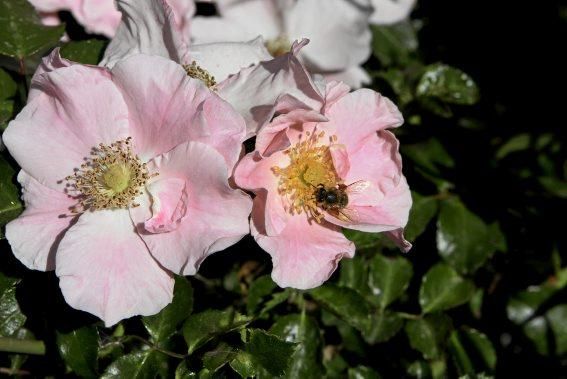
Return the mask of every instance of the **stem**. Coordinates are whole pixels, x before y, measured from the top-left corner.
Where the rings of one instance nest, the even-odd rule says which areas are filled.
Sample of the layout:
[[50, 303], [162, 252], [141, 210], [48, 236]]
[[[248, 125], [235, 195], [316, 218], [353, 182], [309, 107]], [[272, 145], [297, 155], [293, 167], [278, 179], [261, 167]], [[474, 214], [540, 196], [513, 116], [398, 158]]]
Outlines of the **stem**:
[[14, 370], [11, 368], [4, 367], [0, 367], [0, 374], [4, 374], [12, 376], [17, 375], [23, 376], [26, 375], [30, 375], [30, 373], [29, 371], [21, 370]]
[[34, 354], [39, 355], [45, 355], [45, 345], [43, 341], [33, 340], [26, 340], [11, 338], [0, 337], [0, 351], [10, 352], [15, 353]]
[[397, 313], [401, 318], [414, 320], [418, 320], [422, 318], [422, 316], [421, 315], [417, 315], [403, 312], [397, 312]]
[[131, 335], [127, 337], [130, 338], [135, 339], [151, 347], [152, 349], [162, 353], [169, 356], [180, 359], [184, 359], [188, 357], [188, 354], [180, 354], [166, 350], [159, 348], [149, 341], [148, 341], [141, 337], [135, 335]]

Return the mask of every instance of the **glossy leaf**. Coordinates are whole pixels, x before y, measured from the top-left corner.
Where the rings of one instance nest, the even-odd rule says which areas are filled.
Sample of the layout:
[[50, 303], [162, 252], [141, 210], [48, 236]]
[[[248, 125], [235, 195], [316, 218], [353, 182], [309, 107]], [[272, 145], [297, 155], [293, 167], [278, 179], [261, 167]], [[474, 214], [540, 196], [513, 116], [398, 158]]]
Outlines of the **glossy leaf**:
[[447, 265], [441, 263], [434, 266], [427, 272], [423, 278], [419, 294], [419, 302], [424, 313], [430, 313], [449, 309], [468, 302], [473, 295], [475, 290], [474, 284], [469, 280], [460, 277], [457, 272]]
[[439, 253], [444, 259], [448, 263], [461, 273], [471, 273], [475, 271], [493, 254], [496, 249], [495, 245], [491, 241], [488, 227], [480, 218], [467, 209], [459, 199], [455, 198], [450, 198], [442, 202], [437, 225], [437, 246]]
[[40, 51], [56, 45], [63, 34], [64, 29], [64, 25], [50, 27], [42, 25], [40, 20], [32, 6], [25, 0], [0, 0], [0, 54], [20, 59], [30, 56]]
[[186, 321], [183, 326], [183, 335], [188, 346], [189, 355], [197, 349], [218, 335], [242, 328], [250, 322], [250, 318], [242, 315], [231, 309], [223, 311], [219, 310], [209, 310], [199, 313], [191, 315]]
[[354, 327], [363, 332], [368, 332], [370, 324], [370, 311], [369, 306], [364, 298], [357, 292], [349, 288], [341, 287], [328, 283], [309, 292], [312, 297], [330, 311]]
[[20, 307], [16, 298], [16, 286], [20, 280], [7, 277], [0, 273], [0, 337], [8, 337], [13, 335], [22, 327], [26, 320], [26, 316], [21, 312]]
[[523, 325], [522, 329], [525, 335], [531, 340], [535, 347], [538, 352], [543, 355], [548, 355], [550, 351], [549, 350], [548, 332], [549, 330], [546, 318], [543, 315], [538, 317], [534, 317]]
[[220, 343], [215, 349], [205, 353], [203, 356], [203, 366], [211, 372], [215, 372], [228, 363], [234, 359], [236, 355], [236, 350], [226, 343]]
[[321, 363], [322, 351], [322, 339], [320, 330], [317, 321], [303, 313], [284, 316], [278, 319], [274, 325], [270, 328], [270, 332], [287, 342], [298, 343], [297, 347], [291, 358], [291, 364], [286, 371], [285, 378], [306, 378], [310, 377], [315, 378], [322, 376], [322, 367]]
[[527, 289], [516, 294], [509, 300], [506, 309], [507, 315], [509, 319], [517, 324], [522, 324], [534, 315], [541, 305], [545, 303], [549, 299], [559, 290], [563, 288], [566, 285], [562, 281], [553, 279], [546, 282], [538, 286], [531, 286]]
[[433, 97], [447, 103], [465, 105], [472, 105], [479, 101], [479, 91], [477, 86], [470, 76], [458, 69], [444, 64], [435, 64], [427, 67], [418, 84], [416, 90], [417, 96]]
[[142, 321], [153, 341], [160, 343], [166, 341], [172, 334], [176, 332], [177, 327], [189, 316], [192, 311], [193, 305], [193, 289], [190, 283], [185, 277], [177, 276], [175, 279], [174, 294], [172, 302], [156, 315], [143, 317]]
[[354, 258], [342, 260], [340, 263], [340, 275], [338, 284], [341, 286], [350, 288], [356, 291], [362, 295], [365, 295], [369, 293], [368, 280], [368, 264], [360, 257], [355, 256]]
[[373, 38], [373, 53], [384, 66], [397, 65], [402, 65], [407, 64], [410, 60], [411, 55], [417, 48], [418, 43], [414, 29], [409, 21], [405, 21], [394, 25], [376, 25], [372, 26]]
[[438, 201], [436, 197], [430, 196], [422, 196], [416, 192], [412, 192], [412, 198], [413, 202], [409, 217], [408, 222], [404, 230], [404, 234], [406, 239], [412, 242], [424, 232], [428, 225], [436, 215], [438, 210]]
[[370, 344], [382, 343], [387, 341], [397, 334], [402, 327], [404, 322], [402, 318], [397, 313], [386, 310], [372, 315], [370, 330], [362, 336]]
[[271, 294], [277, 286], [273, 281], [269, 275], [265, 275], [258, 278], [252, 282], [249, 288], [247, 303], [247, 312], [250, 314], [256, 312], [264, 297], [265, 297]]
[[555, 306], [546, 313], [546, 318], [548, 321], [551, 329], [555, 338], [555, 349], [557, 355], [561, 355], [567, 353], [567, 304], [563, 304]]
[[441, 168], [452, 168], [455, 164], [454, 160], [441, 143], [436, 139], [432, 138], [422, 142], [411, 144], [406, 144], [401, 146], [401, 150], [404, 157], [407, 157], [430, 174], [437, 176], [441, 175]]
[[0, 101], [8, 99], [12, 97], [16, 94], [17, 90], [17, 84], [9, 74], [4, 70], [0, 68]]
[[78, 63], [96, 65], [101, 60], [108, 42], [103, 40], [95, 39], [88, 39], [90, 40], [78, 41], [71, 41], [62, 46], [60, 52], [61, 56], [67, 59]]
[[234, 359], [230, 363], [231, 368], [239, 374], [241, 378], [247, 378], [254, 377], [258, 373], [257, 366], [252, 357], [248, 352], [244, 351], [239, 351]]
[[376, 371], [369, 367], [365, 366], [359, 366], [354, 368], [350, 368], [348, 371], [348, 379], [380, 379], [381, 377]]
[[401, 257], [389, 258], [379, 254], [374, 256], [370, 264], [369, 278], [368, 282], [373, 296], [369, 298], [373, 304], [376, 304], [380, 309], [384, 309], [404, 293], [410, 281], [413, 274], [413, 270], [409, 261]]
[[472, 328], [464, 328], [459, 331], [455, 331], [451, 334], [449, 347], [460, 375], [471, 375], [480, 372], [493, 372], [495, 368], [497, 358], [495, 349], [488, 337], [482, 333]]
[[98, 336], [95, 326], [85, 326], [67, 333], [57, 332], [57, 346], [62, 357], [65, 362], [71, 369], [75, 373], [81, 377], [92, 378], [97, 376]]
[[250, 340], [246, 345], [246, 349], [254, 361], [271, 374], [275, 376], [279, 376], [283, 375], [288, 371], [290, 364], [290, 360], [297, 346], [296, 343], [288, 342], [272, 334], [269, 334], [259, 329], [255, 329], [251, 331]]
[[167, 368], [168, 370], [167, 356], [154, 350], [147, 350], [131, 353], [123, 356], [119, 358], [107, 367], [100, 379], [120, 379], [124, 378], [133, 379], [153, 379], [158, 377], [163, 379], [167, 378]]
[[21, 202], [18, 187], [13, 183], [15, 182], [16, 170], [0, 155], [0, 227], [3, 227], [7, 223], [18, 216], [22, 211], [23, 206]]
[[421, 352], [425, 359], [435, 359], [440, 357], [443, 353], [451, 327], [451, 319], [447, 316], [443, 314], [428, 315], [422, 319], [408, 321], [405, 328], [411, 347]]
[[12, 100], [0, 100], [0, 131], [4, 131], [7, 127], [8, 123], [12, 118], [14, 111], [14, 101]]

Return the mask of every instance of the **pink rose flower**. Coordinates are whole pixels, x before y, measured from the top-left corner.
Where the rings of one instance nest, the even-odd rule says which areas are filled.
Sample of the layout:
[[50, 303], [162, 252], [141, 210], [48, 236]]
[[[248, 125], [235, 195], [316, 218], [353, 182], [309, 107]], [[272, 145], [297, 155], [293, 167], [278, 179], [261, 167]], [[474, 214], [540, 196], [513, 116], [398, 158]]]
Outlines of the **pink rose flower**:
[[368, 75], [360, 66], [369, 58], [371, 52], [370, 48], [371, 34], [368, 23], [372, 8], [368, 0], [358, 0], [362, 5], [343, 0], [220, 0], [216, 2], [220, 17], [195, 17], [192, 26], [192, 41], [197, 44], [216, 42], [245, 41], [255, 38], [259, 35], [263, 37], [269, 50], [275, 57], [288, 51], [293, 41], [308, 38], [312, 43], [301, 53], [301, 58], [310, 72], [331, 76], [336, 80], [341, 80], [356, 88], [371, 81]]
[[258, 132], [255, 151], [246, 155], [237, 166], [234, 179], [239, 186], [255, 193], [251, 224], [251, 231], [258, 244], [272, 256], [273, 266], [272, 279], [281, 286], [305, 289], [317, 287], [330, 277], [342, 257], [353, 257], [356, 247], [340, 232], [342, 227], [368, 232], [388, 232], [406, 252], [412, 246], [403, 239], [402, 228], [406, 225], [412, 201], [409, 188], [403, 175], [401, 158], [398, 152], [398, 141], [388, 129], [400, 126], [403, 122], [402, 115], [390, 100], [371, 90], [363, 89], [350, 93], [346, 85], [335, 82], [327, 86], [326, 102], [322, 114], [313, 110], [297, 108], [277, 116]]
[[387, 25], [396, 23], [405, 20], [409, 15], [415, 6], [417, 0], [370, 0], [374, 10], [370, 18], [370, 24]]
[[292, 44], [290, 51], [276, 58], [272, 57], [265, 48], [261, 37], [245, 42], [210, 43], [189, 45], [186, 37], [175, 20], [174, 12], [168, 4], [163, 1], [145, 0], [118, 0], [117, 4], [123, 15], [123, 21], [120, 25], [116, 35], [110, 43], [100, 64], [105, 67], [111, 68], [118, 62], [129, 56], [140, 53], [165, 57], [183, 66], [191, 76], [204, 80], [222, 98], [229, 102], [245, 119], [247, 127], [247, 138], [253, 136], [264, 123], [270, 120], [275, 111], [274, 106], [280, 96], [292, 96], [298, 101], [314, 109], [320, 109], [324, 102], [324, 96], [297, 56], [299, 52], [309, 41], [305, 40]]
[[228, 180], [239, 157], [245, 133], [245, 122], [232, 107], [199, 81], [188, 77], [182, 67], [163, 57], [136, 55], [115, 64], [112, 69], [81, 65], [62, 59], [56, 49], [43, 63], [32, 81], [33, 90], [28, 103], [3, 134], [5, 144], [22, 169], [18, 177], [23, 189], [24, 213], [6, 226], [6, 235], [16, 257], [29, 268], [41, 270], [56, 270], [64, 297], [72, 307], [92, 313], [103, 319], [108, 326], [130, 316], [155, 314], [171, 301], [173, 289], [172, 273], [191, 276], [208, 255], [232, 245], [249, 232], [248, 219], [252, 204], [248, 195], [230, 186]]

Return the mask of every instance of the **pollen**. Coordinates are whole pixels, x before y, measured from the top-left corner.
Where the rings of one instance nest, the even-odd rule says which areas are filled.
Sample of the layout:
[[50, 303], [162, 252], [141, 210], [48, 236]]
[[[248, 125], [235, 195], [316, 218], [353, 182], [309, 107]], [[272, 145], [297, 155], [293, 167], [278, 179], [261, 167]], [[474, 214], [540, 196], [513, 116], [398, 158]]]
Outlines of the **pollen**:
[[[276, 166], [272, 167], [273, 173], [279, 178], [278, 187], [278, 193], [288, 199], [287, 211], [292, 215], [305, 213], [319, 223], [324, 218], [316, 202], [315, 193], [317, 186], [321, 184], [327, 187], [333, 187], [342, 182], [336, 173], [328, 145], [320, 144], [324, 136], [324, 132], [307, 133], [306, 140], [301, 140], [284, 152], [289, 156], [290, 162], [288, 166], [284, 168]], [[333, 141], [337, 138], [333, 136], [328, 140]]]
[[289, 52], [291, 48], [291, 44], [288, 39], [286, 35], [281, 35], [275, 38], [265, 42], [265, 46], [268, 51], [273, 57], [277, 57], [285, 54]]
[[86, 210], [123, 209], [139, 206], [135, 201], [136, 197], [142, 194], [141, 190], [148, 180], [156, 174], [150, 174], [145, 163], [141, 162], [140, 158], [133, 153], [131, 147], [131, 137], [124, 140], [117, 141], [109, 145], [101, 144], [91, 150], [91, 154], [74, 174], [67, 177], [67, 192], [77, 196], [79, 204], [74, 207], [73, 212], [78, 213]]
[[212, 89], [217, 83], [213, 75], [212, 75], [207, 71], [203, 68], [198, 65], [194, 60], [190, 65], [182, 65], [189, 77], [200, 80], [205, 83], [208, 88]]

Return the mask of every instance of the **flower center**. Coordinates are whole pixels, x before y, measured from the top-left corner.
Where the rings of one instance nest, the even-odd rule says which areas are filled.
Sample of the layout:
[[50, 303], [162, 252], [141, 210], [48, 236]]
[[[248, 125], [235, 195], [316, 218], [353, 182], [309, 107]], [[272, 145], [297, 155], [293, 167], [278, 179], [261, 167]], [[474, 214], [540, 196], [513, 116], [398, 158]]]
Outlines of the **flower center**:
[[291, 48], [291, 44], [288, 39], [286, 35], [281, 35], [277, 37], [269, 40], [264, 43], [268, 51], [273, 57], [277, 57], [285, 54], [289, 52]]
[[131, 151], [131, 137], [124, 140], [117, 141], [109, 145], [101, 144], [91, 150], [91, 155], [74, 174], [67, 177], [67, 187], [78, 193], [80, 204], [74, 207], [73, 212], [78, 213], [87, 209], [96, 210], [136, 207], [135, 198], [143, 192], [139, 191], [153, 175], [149, 174], [146, 165]]
[[208, 88], [212, 88], [217, 84], [215, 78], [207, 71], [203, 68], [198, 65], [194, 60], [190, 65], [183, 65], [183, 69], [184, 68], [188, 76], [200, 80], [205, 83]]
[[[336, 173], [328, 145], [319, 145], [319, 140], [324, 136], [324, 132], [317, 132], [311, 133], [307, 132], [307, 139], [299, 142], [284, 152], [289, 155], [290, 163], [287, 167], [283, 168], [276, 166], [271, 168], [275, 175], [279, 177], [278, 190], [279, 194], [288, 198], [289, 206], [286, 210], [291, 214], [300, 214], [304, 212], [319, 222], [322, 220], [323, 216], [317, 204], [315, 193], [319, 184], [328, 187], [335, 187], [342, 182]], [[333, 136], [330, 141], [335, 141], [337, 137]]]

